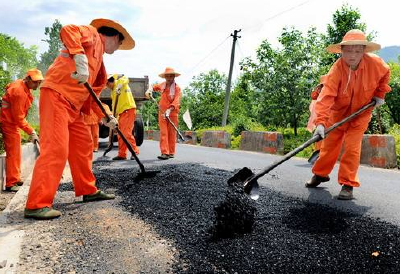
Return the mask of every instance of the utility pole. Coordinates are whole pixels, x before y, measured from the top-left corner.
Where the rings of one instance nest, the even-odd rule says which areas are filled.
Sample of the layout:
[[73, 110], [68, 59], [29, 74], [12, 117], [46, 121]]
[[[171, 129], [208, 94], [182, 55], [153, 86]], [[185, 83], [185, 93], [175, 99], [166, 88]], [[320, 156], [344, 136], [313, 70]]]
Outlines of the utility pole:
[[229, 109], [230, 96], [231, 82], [232, 74], [234, 62], [235, 50], [235, 46], [237, 39], [242, 37], [237, 35], [241, 30], [241, 29], [237, 30], [234, 30], [234, 33], [230, 35], [233, 37], [233, 41], [231, 53], [230, 65], [228, 79], [226, 89], [224, 107], [224, 111], [222, 121], [222, 127], [226, 126], [226, 125]]

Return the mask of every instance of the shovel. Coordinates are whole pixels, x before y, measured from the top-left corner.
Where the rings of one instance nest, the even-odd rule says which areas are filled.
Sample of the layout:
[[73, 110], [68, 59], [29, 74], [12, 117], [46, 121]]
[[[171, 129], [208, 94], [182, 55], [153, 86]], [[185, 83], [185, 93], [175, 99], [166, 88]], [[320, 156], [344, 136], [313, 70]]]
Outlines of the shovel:
[[[177, 133], [180, 140], [184, 142], [192, 140], [192, 136], [187, 135], [186, 134], [184, 138], [183, 136], [176, 126], [170, 119], [168, 116], [165, 116], [168, 121], [173, 127]], [[160, 110], [161, 112], [161, 110], [157, 102], [154, 97], [150, 95], [150, 99], [157, 104], [157, 106]]]
[[[234, 182], [243, 182], [244, 192], [249, 195], [253, 200], [257, 200], [259, 197], [259, 185], [257, 179], [263, 176], [275, 168], [312, 144], [322, 139], [320, 135], [316, 135], [301, 145], [285, 155], [280, 160], [276, 161], [266, 168], [258, 173], [254, 174], [251, 170], [246, 167], [240, 170], [232, 177], [228, 181], [229, 186]], [[374, 100], [369, 103], [347, 117], [340, 121], [332, 125], [332, 126], [325, 130], [325, 136], [334, 129], [351, 120], [363, 112], [371, 107], [375, 106], [376, 102]]]
[[[145, 169], [143, 165], [140, 161], [128, 140], [126, 138], [117, 126], [114, 130], [115, 130], [122, 139], [131, 153], [133, 157], [134, 157], [140, 168], [140, 172], [135, 179], [139, 180], [146, 177], [153, 177], [158, 173], [161, 171], [145, 171]], [[93, 90], [89, 83], [85, 82], [84, 85], [86, 87], [93, 99], [107, 119], [108, 120], [110, 120], [110, 116], [105, 110], [101, 102], [94, 91]]]

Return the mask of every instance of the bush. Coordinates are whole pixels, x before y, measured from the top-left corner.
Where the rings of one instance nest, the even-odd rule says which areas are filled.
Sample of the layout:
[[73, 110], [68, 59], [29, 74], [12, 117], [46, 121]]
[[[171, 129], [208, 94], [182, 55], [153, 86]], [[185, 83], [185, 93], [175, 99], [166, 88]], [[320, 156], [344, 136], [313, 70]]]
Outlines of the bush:
[[397, 165], [399, 169], [400, 167], [400, 126], [399, 124], [395, 124], [389, 131], [389, 134], [393, 135], [395, 140], [395, 144], [397, 159]]

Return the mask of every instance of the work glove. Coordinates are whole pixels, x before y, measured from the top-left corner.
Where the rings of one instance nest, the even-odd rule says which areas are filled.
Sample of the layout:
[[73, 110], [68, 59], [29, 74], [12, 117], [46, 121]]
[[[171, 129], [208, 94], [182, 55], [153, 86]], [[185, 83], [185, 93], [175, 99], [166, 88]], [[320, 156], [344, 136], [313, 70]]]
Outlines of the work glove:
[[71, 78], [75, 79], [76, 80], [80, 83], [84, 83], [87, 82], [89, 77], [88, 60], [85, 54], [75, 54], [73, 57], [73, 58], [75, 62], [75, 67], [76, 71], [71, 74]]
[[103, 117], [101, 120], [103, 124], [111, 129], [115, 129], [118, 125], [118, 121], [117, 120], [114, 116], [110, 115], [110, 119], [111, 120], [107, 121], [107, 117]]
[[145, 97], [148, 99], [150, 99], [152, 96], [153, 89], [154, 88], [150, 87], [149, 88], [145, 93]]
[[323, 140], [325, 137], [325, 127], [321, 124], [317, 125], [317, 126], [314, 132], [313, 136], [320, 135], [320, 136]]
[[374, 102], [375, 100], [375, 107], [379, 107], [385, 103], [385, 100], [381, 98], [375, 96], [376, 97], [373, 97]]
[[170, 115], [171, 109], [168, 108], [165, 112], [165, 117], [169, 117]]
[[39, 141], [39, 138], [36, 132], [34, 130], [30, 135], [29, 140], [30, 138], [30, 141], [34, 144]]
[[116, 90], [116, 94], [120, 95], [119, 94], [121, 93], [122, 85], [123, 84], [118, 84]]

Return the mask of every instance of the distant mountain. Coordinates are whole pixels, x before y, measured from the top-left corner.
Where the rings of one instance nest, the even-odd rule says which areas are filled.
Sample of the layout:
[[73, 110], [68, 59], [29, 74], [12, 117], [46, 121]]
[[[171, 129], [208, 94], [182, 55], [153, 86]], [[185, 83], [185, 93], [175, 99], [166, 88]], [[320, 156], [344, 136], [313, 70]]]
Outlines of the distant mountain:
[[399, 59], [398, 58], [400, 54], [400, 46], [388, 46], [390, 47], [385, 47], [383, 48], [377, 53], [381, 58], [385, 60], [385, 62], [393, 61], [394, 62], [398, 62]]

